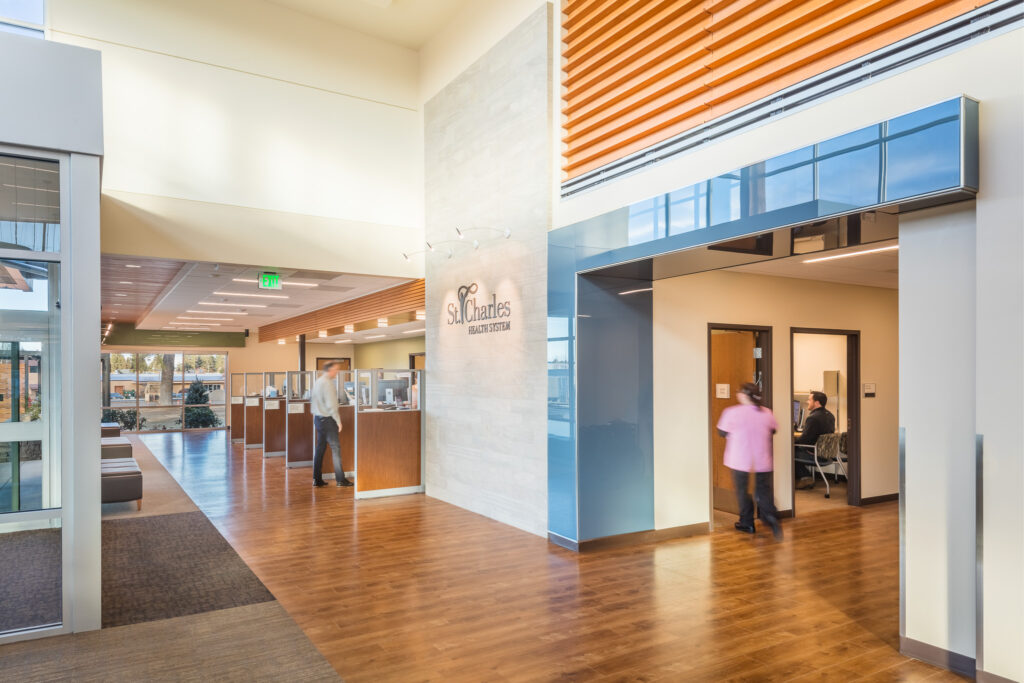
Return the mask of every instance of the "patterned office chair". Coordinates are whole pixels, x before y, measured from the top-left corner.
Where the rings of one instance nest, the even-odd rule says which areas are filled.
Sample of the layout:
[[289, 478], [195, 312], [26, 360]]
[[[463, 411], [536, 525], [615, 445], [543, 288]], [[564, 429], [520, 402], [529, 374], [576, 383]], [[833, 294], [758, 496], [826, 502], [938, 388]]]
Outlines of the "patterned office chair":
[[846, 477], [846, 470], [840, 454], [840, 434], [821, 434], [814, 445], [799, 444], [795, 446], [795, 461], [812, 467], [812, 479], [815, 471], [821, 475], [826, 487], [825, 498], [830, 498], [830, 485], [821, 467], [835, 463]]

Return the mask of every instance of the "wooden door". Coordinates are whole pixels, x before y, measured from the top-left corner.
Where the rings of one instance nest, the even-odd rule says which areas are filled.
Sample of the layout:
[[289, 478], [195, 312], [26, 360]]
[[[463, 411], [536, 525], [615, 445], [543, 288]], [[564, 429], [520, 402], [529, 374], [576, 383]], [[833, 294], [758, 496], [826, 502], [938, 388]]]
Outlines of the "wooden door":
[[[713, 508], [737, 514], [739, 512], [730, 470], [724, 464], [725, 439], [718, 434], [716, 426], [724, 409], [737, 403], [736, 394], [743, 383], [755, 381], [757, 370], [755, 351], [757, 344], [757, 332], [750, 330], [728, 330], [712, 329], [710, 333], [710, 420], [712, 451], [712, 474]], [[728, 385], [728, 398], [719, 398], [717, 389], [718, 385]]]

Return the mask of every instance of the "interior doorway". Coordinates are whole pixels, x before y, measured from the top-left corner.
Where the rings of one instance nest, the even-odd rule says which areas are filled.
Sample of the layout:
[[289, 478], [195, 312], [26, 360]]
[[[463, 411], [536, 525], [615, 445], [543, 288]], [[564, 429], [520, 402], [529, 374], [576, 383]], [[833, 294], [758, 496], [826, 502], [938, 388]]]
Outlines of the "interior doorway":
[[[800, 449], [794, 448], [794, 465], [793, 510], [796, 515], [798, 502], [803, 512], [817, 511], [840, 505], [861, 505], [860, 330], [850, 330], [806, 328], [791, 328], [791, 361], [792, 425], [795, 445], [804, 432], [809, 414], [808, 399], [811, 392], [822, 392], [826, 398], [824, 409], [834, 416], [835, 432], [838, 436], [838, 453], [826, 463], [824, 457], [819, 457], [820, 467], [804, 463], [803, 474], [811, 474], [815, 488], [798, 490], [796, 484], [801, 472], [796, 453]], [[803, 459], [813, 455], [813, 448], [803, 449]], [[828, 478], [827, 486], [823, 476]]]
[[724, 464], [725, 438], [719, 435], [715, 427], [724, 409], [737, 403], [736, 395], [743, 384], [749, 382], [756, 384], [761, 388], [767, 407], [772, 408], [771, 355], [771, 327], [719, 324], [708, 325], [709, 412], [710, 420], [708, 425], [711, 442], [711, 497], [713, 509], [734, 514], [740, 513], [730, 471]]

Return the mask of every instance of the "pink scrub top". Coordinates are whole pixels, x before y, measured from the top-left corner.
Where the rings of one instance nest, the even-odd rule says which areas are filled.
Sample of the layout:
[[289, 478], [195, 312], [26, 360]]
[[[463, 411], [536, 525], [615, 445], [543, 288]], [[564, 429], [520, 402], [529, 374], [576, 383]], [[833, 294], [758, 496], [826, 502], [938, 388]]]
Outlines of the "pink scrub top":
[[778, 429], [778, 425], [771, 410], [751, 405], [735, 405], [724, 409], [716, 428], [728, 434], [723, 464], [732, 469], [742, 471], [768, 472], [773, 470], [773, 456], [772, 433]]

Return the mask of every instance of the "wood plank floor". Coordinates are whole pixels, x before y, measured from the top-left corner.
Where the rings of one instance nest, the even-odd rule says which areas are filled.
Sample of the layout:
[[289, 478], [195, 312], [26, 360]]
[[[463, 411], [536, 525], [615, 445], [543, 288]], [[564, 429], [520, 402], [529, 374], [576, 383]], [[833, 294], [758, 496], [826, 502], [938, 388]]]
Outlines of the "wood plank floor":
[[215, 524], [345, 680], [358, 681], [537, 681], [561, 679], [614, 681], [825, 680], [956, 680], [954, 675], [898, 655], [898, 532], [895, 502], [862, 509], [846, 508], [786, 520], [784, 542], [723, 530], [709, 536], [580, 555], [552, 546], [542, 539], [422, 495], [354, 502], [350, 489], [312, 489], [310, 469], [286, 470], [282, 458], [263, 459], [259, 452], [229, 445], [223, 432], [142, 436], [146, 444]]

